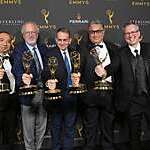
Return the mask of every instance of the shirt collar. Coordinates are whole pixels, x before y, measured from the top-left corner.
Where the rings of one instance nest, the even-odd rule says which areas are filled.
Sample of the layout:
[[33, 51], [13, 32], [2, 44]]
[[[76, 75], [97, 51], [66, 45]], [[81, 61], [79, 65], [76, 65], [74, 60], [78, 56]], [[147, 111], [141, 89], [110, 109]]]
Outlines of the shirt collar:
[[33, 46], [32, 46], [27, 43], [26, 44], [30, 51], [31, 50], [32, 51], [34, 47], [37, 48], [37, 44]]
[[67, 55], [69, 53], [67, 47], [65, 50], [61, 50], [60, 48], [61, 54], [64, 54], [64, 51]]
[[140, 55], [140, 51], [141, 47], [140, 48], [140, 43], [138, 43], [136, 47], [136, 48], [132, 46], [129, 45], [129, 47], [132, 53], [135, 54], [135, 49], [138, 50], [138, 54]]

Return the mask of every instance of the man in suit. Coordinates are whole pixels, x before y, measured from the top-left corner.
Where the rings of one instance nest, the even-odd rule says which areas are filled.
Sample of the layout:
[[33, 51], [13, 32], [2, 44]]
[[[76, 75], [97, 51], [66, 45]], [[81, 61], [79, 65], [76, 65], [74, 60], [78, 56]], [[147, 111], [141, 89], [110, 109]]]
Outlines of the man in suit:
[[[37, 90], [34, 95], [23, 95], [19, 97], [19, 101], [21, 105], [21, 112], [23, 128], [23, 132], [25, 145], [26, 150], [39, 150], [42, 144], [43, 139], [46, 128], [47, 118], [47, 114], [42, 104], [43, 100], [43, 81], [42, 77], [43, 73], [46, 47], [43, 46], [38, 43], [37, 42], [39, 31], [39, 29], [37, 25], [33, 22], [27, 22], [23, 24], [21, 31], [23, 36], [24, 42], [21, 43], [16, 46], [13, 55], [14, 60], [13, 71], [16, 78], [16, 84], [18, 91], [20, 87], [27, 85], [36, 85], [37, 89]], [[30, 68], [26, 70], [23, 65], [23, 61], [22, 60], [24, 56], [25, 52], [29, 52], [32, 56], [32, 58], [30, 64]]]
[[[120, 115], [122, 119], [127, 119], [129, 127], [130, 142], [131, 150], [142, 150], [141, 141], [140, 142], [141, 132], [141, 126], [142, 128], [141, 121], [143, 116], [144, 116], [149, 126], [150, 120], [150, 105], [149, 100], [150, 76], [150, 44], [141, 42], [142, 38], [139, 26], [133, 23], [128, 23], [126, 24], [125, 24], [123, 29], [124, 39], [127, 44], [123, 47], [120, 50], [120, 52], [118, 56], [112, 64], [112, 67], [114, 74], [118, 74], [116, 76], [115, 85], [116, 83], [115, 89], [116, 101], [115, 103], [116, 109]], [[109, 74], [109, 71], [106, 72]]]
[[[56, 103], [55, 108], [53, 106], [51, 113], [51, 121], [52, 141], [52, 150], [62, 150], [60, 149], [67, 150], [73, 150], [74, 136], [74, 132], [76, 117], [76, 107], [77, 99], [76, 95], [70, 95], [68, 94], [69, 90], [69, 88], [72, 84], [71, 75], [71, 73], [73, 69], [71, 63], [70, 53], [72, 50], [69, 46], [71, 42], [71, 38], [70, 31], [66, 28], [59, 28], [56, 32], [56, 44], [57, 46], [47, 52], [47, 57], [52, 56], [56, 57], [58, 61], [58, 63], [56, 71], [56, 79], [52, 80], [50, 75], [47, 77], [48, 81], [47, 80], [48, 84], [49, 85], [57, 84], [57, 88], [61, 89], [63, 98], [62, 100], [56, 100], [55, 103]], [[50, 91], [51, 90], [53, 89], [50, 89], [56, 86], [49, 86]], [[79, 79], [80, 75], [81, 74], [77, 74]], [[50, 74], [48, 70], [47, 74]]]
[[[85, 142], [84, 150], [94, 150], [96, 145], [97, 145], [97, 138], [99, 130], [100, 128], [101, 134], [101, 144], [104, 150], [113, 150], [112, 137], [112, 124], [114, 116], [113, 112], [112, 103], [112, 78], [111, 76], [107, 77], [108, 78], [103, 77], [105, 83], [108, 84], [108, 88], [106, 88], [106, 89], [102, 87], [101, 86], [99, 90], [94, 90], [95, 85], [95, 81], [101, 81], [102, 79], [97, 71], [97, 69], [100, 65], [102, 68], [109, 66], [118, 48], [117, 46], [109, 42], [104, 41], [104, 35], [105, 31], [104, 26], [99, 20], [94, 20], [89, 23], [88, 29], [89, 39], [89, 40], [86, 44], [81, 46], [81, 60], [83, 60], [81, 64], [82, 66], [84, 63], [84, 69], [82, 73], [81, 71], [81, 78], [83, 79], [82, 81], [86, 83], [88, 89], [88, 93], [86, 95], [83, 99], [84, 109], [83, 122], [84, 120]], [[94, 50], [97, 56], [97, 59], [96, 57], [95, 59], [93, 55], [91, 55], [91, 50], [93, 51]], [[101, 60], [101, 64], [97, 63]]]
[[[16, 128], [17, 116], [16, 118], [17, 110], [17, 98], [15, 92], [15, 80], [14, 76], [11, 71], [12, 66], [13, 62], [11, 55], [11, 36], [8, 32], [2, 31], [4, 32], [0, 32], [0, 58], [1, 62], [0, 73], [0, 135], [2, 136], [1, 138], [0, 145], [0, 149], [5, 150], [11, 150], [14, 148], [13, 144], [15, 143], [16, 137]], [[2, 87], [3, 84], [8, 85], [8, 90]]]

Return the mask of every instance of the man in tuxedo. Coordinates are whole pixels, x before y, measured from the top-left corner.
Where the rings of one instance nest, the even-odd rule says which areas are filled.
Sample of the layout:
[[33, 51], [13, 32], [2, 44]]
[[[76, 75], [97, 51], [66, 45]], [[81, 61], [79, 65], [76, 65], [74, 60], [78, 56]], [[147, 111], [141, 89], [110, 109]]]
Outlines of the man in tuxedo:
[[[77, 99], [76, 95], [70, 95], [69, 92], [69, 87], [73, 84], [71, 83], [76, 83], [71, 78], [71, 73], [73, 69], [71, 62], [70, 54], [72, 50], [69, 46], [71, 42], [71, 38], [70, 31], [66, 28], [59, 28], [56, 32], [56, 44], [57, 46], [49, 50], [47, 54], [47, 57], [53, 56], [57, 58], [58, 64], [56, 69], [56, 73], [55, 79], [52, 80], [51, 77], [49, 70], [45, 73], [49, 76], [47, 76], [48, 81], [47, 82], [49, 86], [49, 89], [52, 90], [55, 86], [62, 91], [62, 95], [63, 99], [59, 100], [55, 100], [55, 107], [52, 108], [51, 115], [51, 121], [52, 141], [52, 150], [62, 150], [60, 149], [67, 150], [73, 150], [74, 136], [74, 132], [76, 117], [76, 107]], [[77, 81], [79, 81], [80, 74], [77, 73]]]
[[[87, 150], [94, 150], [97, 143], [99, 129], [100, 129], [101, 135], [101, 144], [104, 150], [113, 150], [112, 137], [112, 124], [114, 116], [113, 112], [112, 101], [112, 87], [113, 89], [112, 81], [112, 77], [110, 76], [106, 78], [104, 75], [103, 80], [108, 86], [107, 88], [101, 87], [97, 90], [93, 90], [96, 86], [94, 81], [101, 81], [102, 79], [97, 71], [97, 69], [100, 65], [102, 68], [109, 66], [110, 65], [115, 54], [118, 48], [117, 46], [109, 42], [104, 41], [104, 36], [105, 32], [104, 25], [98, 20], [94, 20], [89, 23], [88, 29], [89, 39], [89, 40], [86, 44], [81, 46], [81, 59], [82, 61], [81, 65], [85, 64], [84, 65], [84, 70], [82, 70], [81, 75], [82, 81], [86, 83], [88, 90], [88, 92], [84, 98], [83, 97], [84, 113], [83, 117], [85, 136], [85, 144], [84, 149]], [[95, 58], [93, 54], [92, 56], [92, 51], [95, 51], [96, 56]]]
[[[17, 98], [15, 92], [15, 80], [14, 76], [11, 71], [13, 60], [11, 56], [11, 35], [7, 32], [3, 31], [5, 32], [0, 32], [0, 67], [1, 65], [0, 70], [0, 133], [1, 137], [0, 144], [0, 149], [5, 150], [11, 150], [14, 148], [13, 144], [15, 143], [16, 137], [16, 128], [17, 116], [16, 118], [17, 110]], [[3, 87], [4, 84], [9, 86], [7, 88], [6, 85], [3, 89]]]
[[[43, 102], [43, 75], [42, 77], [44, 68], [46, 47], [41, 45], [37, 42], [38, 38], [39, 30], [38, 26], [33, 22], [27, 22], [23, 24], [21, 31], [23, 36], [24, 42], [21, 43], [16, 46], [13, 55], [14, 60], [13, 71], [16, 78], [16, 85], [19, 93], [19, 88], [24, 86], [27, 85], [36, 85], [36, 90], [35, 95], [23, 95], [19, 96], [19, 101], [21, 105], [21, 112], [23, 128], [23, 132], [25, 145], [26, 150], [39, 150], [42, 144], [43, 139], [46, 128], [47, 118], [47, 114], [42, 104]], [[29, 67], [25, 69], [23, 62], [23, 58], [25, 55], [25, 52], [27, 52], [26, 54], [30, 54], [32, 59], [29, 63]]]
[[[140, 142], [141, 133], [141, 129], [142, 125], [141, 124], [142, 118], [144, 115], [149, 127], [150, 119], [150, 104], [149, 100], [150, 100], [149, 94], [150, 82], [150, 44], [141, 42], [142, 38], [139, 26], [133, 23], [128, 23], [124, 25], [123, 29], [124, 39], [127, 44], [123, 47], [120, 49], [120, 53], [112, 64], [112, 68], [114, 73], [116, 77], [115, 84], [116, 84], [115, 93], [116, 99], [115, 103], [116, 109], [120, 115], [121, 120], [122, 119], [127, 119], [129, 127], [130, 142], [131, 150], [142, 150], [141, 141]], [[104, 74], [104, 70], [101, 67], [102, 71]], [[106, 68], [108, 74], [110, 73], [109, 72]]]

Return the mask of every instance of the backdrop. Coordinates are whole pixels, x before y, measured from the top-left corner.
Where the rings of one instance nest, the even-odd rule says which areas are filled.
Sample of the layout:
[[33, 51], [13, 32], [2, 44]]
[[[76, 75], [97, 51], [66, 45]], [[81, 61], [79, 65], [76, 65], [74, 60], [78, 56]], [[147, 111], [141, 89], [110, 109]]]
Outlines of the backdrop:
[[129, 21], [136, 23], [141, 27], [142, 34], [144, 35], [144, 42], [150, 42], [150, 37], [149, 39], [150, 31], [150, 0], [90, 0], [0, 0], [0, 30], [5, 30], [11, 32], [14, 36], [14, 41], [17, 42], [21, 39], [20, 32], [20, 28], [23, 23], [27, 21], [35, 21], [39, 25], [41, 34], [40, 39], [46, 43], [47, 42], [49, 46], [53, 46], [52, 41], [53, 41], [54, 33], [57, 28], [62, 26], [69, 27], [73, 34], [75, 38], [82, 38], [82, 36], [77, 36], [84, 34], [84, 30], [86, 30], [88, 22], [93, 19], [99, 19], [105, 24], [106, 32], [106, 38], [111, 41], [121, 45], [122, 41], [122, 37], [121, 30], [123, 24]]
[[[150, 0], [0, 0], [0, 31], [4, 30], [9, 32], [13, 34], [15, 44], [21, 40], [20, 28], [23, 23], [27, 21], [33, 21], [37, 23], [40, 29], [40, 40], [46, 44], [50, 47], [54, 47], [54, 34], [57, 28], [64, 26], [69, 28], [73, 34], [74, 40], [79, 41], [84, 39], [84, 35], [87, 28], [88, 22], [93, 19], [99, 19], [105, 24], [106, 32], [106, 39], [115, 43], [119, 45], [123, 43], [121, 30], [124, 23], [129, 22], [137, 23], [140, 27], [143, 35], [143, 42], [150, 42]], [[119, 140], [127, 141], [128, 137], [127, 133], [125, 129], [120, 127], [116, 123], [114, 132], [115, 134], [114, 142], [123, 142]], [[76, 143], [80, 145], [80, 137], [82, 137], [82, 126], [80, 120], [77, 124], [77, 133]], [[144, 123], [141, 137], [143, 140], [150, 139], [150, 135]], [[49, 146], [50, 131], [48, 125], [47, 134], [44, 136], [47, 142]], [[17, 134], [19, 142], [21, 144], [21, 134], [19, 126]], [[43, 145], [47, 145], [46, 143]]]

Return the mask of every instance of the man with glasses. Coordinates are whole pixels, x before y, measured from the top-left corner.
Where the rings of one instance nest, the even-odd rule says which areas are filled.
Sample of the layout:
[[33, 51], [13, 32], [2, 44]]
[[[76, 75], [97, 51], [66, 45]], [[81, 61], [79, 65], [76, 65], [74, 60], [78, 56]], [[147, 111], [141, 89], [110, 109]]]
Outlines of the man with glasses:
[[[115, 93], [115, 103], [116, 109], [120, 115], [120, 118], [122, 118], [122, 120], [127, 120], [129, 126], [129, 130], [130, 140], [131, 150], [142, 150], [140, 138], [141, 138], [141, 130], [142, 124], [141, 126], [142, 117], [144, 116], [149, 126], [150, 120], [150, 105], [149, 101], [150, 97], [149, 98], [150, 92], [149, 94], [150, 82], [150, 44], [141, 42], [142, 38], [139, 26], [133, 23], [128, 23], [124, 25], [123, 29], [123, 33], [124, 39], [126, 43], [126, 46], [122, 47], [120, 50], [119, 54], [113, 62], [112, 65], [113, 72], [118, 75], [114, 82], [116, 84]], [[109, 71], [106, 72], [109, 73]]]
[[[35, 95], [23, 95], [19, 96], [19, 101], [21, 105], [21, 112], [23, 128], [23, 132], [25, 145], [25, 149], [28, 150], [39, 150], [42, 144], [42, 142], [44, 138], [44, 134], [46, 129], [47, 117], [46, 111], [44, 109], [42, 104], [43, 98], [43, 85], [42, 78], [44, 67], [45, 57], [46, 47], [37, 43], [38, 38], [39, 30], [38, 26], [33, 22], [27, 22], [25, 23], [24, 23], [21, 30], [24, 41], [16, 46], [13, 55], [14, 60], [13, 71], [16, 78], [16, 84], [18, 91], [20, 87], [21, 87], [33, 85], [36, 85], [36, 90]], [[23, 57], [28, 54], [33, 57], [32, 58], [29, 63], [29, 66], [24, 67]], [[28, 57], [26, 61], [29, 61], [29, 57]]]
[[[104, 26], [99, 20], [95, 20], [90, 22], [88, 27], [89, 41], [85, 44], [87, 45], [81, 46], [81, 59], [85, 61], [80, 65], [84, 65], [84, 69], [83, 73], [81, 73], [83, 81], [84, 82], [86, 83], [88, 89], [88, 93], [86, 95], [83, 99], [84, 105], [85, 106], [83, 119], [84, 117], [85, 137], [85, 145], [84, 150], [95, 150], [95, 147], [97, 143], [97, 138], [99, 130], [100, 128], [101, 134], [101, 144], [104, 150], [112, 150], [114, 149], [112, 143], [112, 122], [114, 117], [112, 105], [112, 87], [113, 89], [112, 81], [112, 77], [110, 76], [106, 78], [106, 73], [104, 69], [99, 74], [99, 67], [105, 68], [106, 67], [110, 65], [113, 58], [118, 48], [116, 45], [112, 44], [109, 42], [104, 41], [104, 37], [105, 31]], [[98, 90], [94, 90], [95, 86], [96, 88], [95, 82], [98, 81], [102, 81], [101, 74], [104, 74], [103, 79], [103, 80], [108, 86], [107, 88], [101, 87], [100, 86]], [[92, 53], [94, 50], [95, 52], [97, 58], [96, 59]]]

